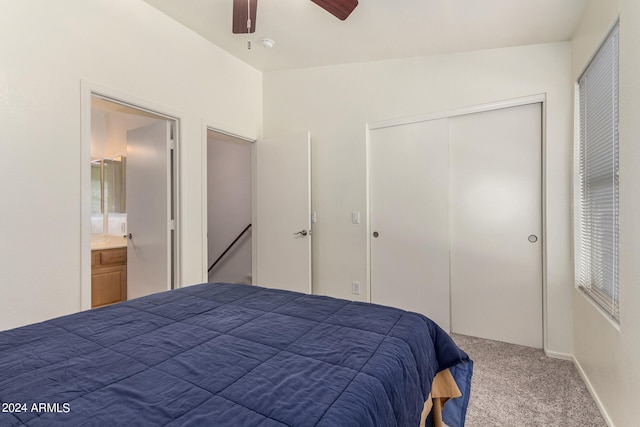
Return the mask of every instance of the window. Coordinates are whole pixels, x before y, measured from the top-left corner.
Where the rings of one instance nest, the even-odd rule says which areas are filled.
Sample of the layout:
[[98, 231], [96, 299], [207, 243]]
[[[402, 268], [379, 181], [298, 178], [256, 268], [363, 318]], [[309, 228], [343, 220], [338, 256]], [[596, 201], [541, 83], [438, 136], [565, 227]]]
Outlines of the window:
[[578, 82], [579, 116], [579, 135], [577, 159], [578, 174], [576, 208], [577, 212], [576, 237], [576, 285], [590, 297], [615, 321], [619, 323], [618, 221], [618, 38], [618, 25], [616, 24], [581, 77]]

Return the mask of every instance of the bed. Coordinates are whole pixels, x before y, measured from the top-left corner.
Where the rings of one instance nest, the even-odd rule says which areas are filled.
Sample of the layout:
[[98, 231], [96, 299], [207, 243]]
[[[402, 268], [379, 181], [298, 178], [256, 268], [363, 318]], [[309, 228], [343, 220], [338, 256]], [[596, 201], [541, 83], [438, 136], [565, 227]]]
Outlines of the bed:
[[[463, 427], [469, 396], [473, 363], [437, 325], [422, 315], [383, 306], [253, 286], [217, 283], [190, 286], [6, 331], [0, 333], [0, 426], [144, 426], [407, 426], [432, 425], [441, 416], [450, 427]], [[445, 391], [434, 397], [438, 383]], [[447, 402], [440, 414], [441, 403], [456, 396]]]

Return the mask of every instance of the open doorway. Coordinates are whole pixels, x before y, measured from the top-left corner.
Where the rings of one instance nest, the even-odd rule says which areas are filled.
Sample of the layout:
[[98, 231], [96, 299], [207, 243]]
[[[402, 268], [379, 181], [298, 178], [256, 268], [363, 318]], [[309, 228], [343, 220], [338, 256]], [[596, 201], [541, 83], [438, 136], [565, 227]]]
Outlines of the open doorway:
[[251, 195], [252, 181], [252, 142], [208, 128], [207, 133], [207, 228], [208, 282], [246, 283], [252, 284], [252, 211]]
[[90, 214], [91, 234], [91, 307], [98, 307], [175, 288], [176, 278], [176, 196], [176, 119], [91, 93], [91, 210]]

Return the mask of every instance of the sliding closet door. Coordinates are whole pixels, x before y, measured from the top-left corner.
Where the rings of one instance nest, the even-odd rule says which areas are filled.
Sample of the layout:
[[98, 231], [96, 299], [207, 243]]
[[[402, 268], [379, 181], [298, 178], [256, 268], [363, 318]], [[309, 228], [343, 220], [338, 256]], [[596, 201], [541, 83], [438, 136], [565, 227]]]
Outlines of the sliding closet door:
[[450, 118], [451, 260], [451, 328], [453, 332], [540, 348], [542, 347], [542, 265], [541, 222], [541, 103], [521, 106]]
[[370, 132], [369, 149], [370, 214], [371, 236], [371, 302], [393, 306], [427, 315], [445, 329], [449, 331], [449, 247], [448, 192], [448, 130], [447, 119], [443, 119], [377, 129]]

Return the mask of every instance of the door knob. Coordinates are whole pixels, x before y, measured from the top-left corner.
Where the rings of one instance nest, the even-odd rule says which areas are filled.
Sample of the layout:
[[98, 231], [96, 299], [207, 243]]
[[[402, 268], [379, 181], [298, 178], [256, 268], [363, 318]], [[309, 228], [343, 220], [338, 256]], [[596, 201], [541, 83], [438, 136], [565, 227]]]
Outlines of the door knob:
[[131, 240], [132, 239], [132, 235], [133, 234], [129, 233], [122, 236], [125, 238], [127, 238]]
[[529, 242], [533, 243], [537, 242], [538, 238], [537, 236], [532, 234], [533, 235], [529, 235], [528, 240]]
[[302, 230], [298, 232], [295, 232], [294, 235], [297, 235], [306, 236], [311, 232], [309, 232], [306, 230]]
[[373, 232], [373, 237], [376, 238], [379, 236], [379, 233], [376, 231]]

